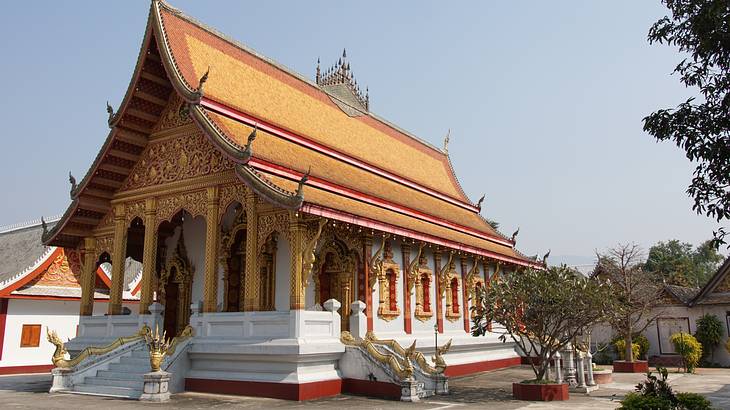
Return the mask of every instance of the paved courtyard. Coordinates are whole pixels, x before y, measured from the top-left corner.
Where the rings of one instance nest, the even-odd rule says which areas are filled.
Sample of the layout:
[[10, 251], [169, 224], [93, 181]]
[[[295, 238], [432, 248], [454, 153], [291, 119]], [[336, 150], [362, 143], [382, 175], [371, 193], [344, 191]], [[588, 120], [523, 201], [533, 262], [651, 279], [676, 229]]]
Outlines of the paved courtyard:
[[[516, 401], [511, 398], [511, 381], [529, 379], [532, 372], [525, 366], [451, 379], [450, 384], [451, 394], [439, 396], [417, 403], [405, 403], [346, 395], [301, 403], [271, 399], [191, 393], [178, 394], [167, 404], [143, 404], [161, 409], [176, 408], [188, 409], [241, 408], [302, 408], [312, 406], [327, 409], [381, 409], [402, 408], [425, 409], [455, 409], [484, 408], [487, 403], [490, 409], [559, 409], [563, 408], [599, 410], [616, 408], [621, 397], [633, 389], [636, 384], [643, 379], [643, 375], [631, 374], [614, 374], [614, 382], [589, 395], [571, 394], [571, 401], [546, 403]], [[47, 394], [51, 378], [47, 375], [0, 376], [0, 408], [5, 409], [124, 409], [144, 406], [141, 402], [100, 397], [63, 394]], [[695, 375], [671, 374], [670, 378], [675, 390], [700, 393], [709, 398], [718, 409], [730, 409], [730, 369], [700, 369]]]

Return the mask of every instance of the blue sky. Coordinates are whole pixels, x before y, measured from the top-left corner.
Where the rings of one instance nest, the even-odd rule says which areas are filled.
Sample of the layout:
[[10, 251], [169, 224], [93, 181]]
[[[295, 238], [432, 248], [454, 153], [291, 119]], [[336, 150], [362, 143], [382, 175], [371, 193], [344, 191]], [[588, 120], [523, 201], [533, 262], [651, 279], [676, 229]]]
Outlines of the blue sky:
[[[313, 77], [318, 56], [325, 67], [337, 60], [344, 46], [359, 84], [369, 86], [372, 111], [438, 146], [451, 128], [450, 156], [464, 190], [475, 200], [486, 193], [483, 215], [500, 222], [506, 235], [521, 227], [517, 246], [527, 254], [543, 253], [552, 248], [552, 262], [565, 261], [576, 263], [591, 260], [594, 250], [631, 240], [647, 248], [656, 241], [676, 238], [696, 244], [710, 237], [715, 223], [694, 213], [685, 192], [693, 169], [679, 149], [669, 144], [658, 144], [642, 131], [641, 119], [654, 109], [672, 106], [693, 94], [669, 74], [681, 57], [673, 48], [646, 43], [649, 25], [667, 13], [658, 0], [595, 2], [574, 1], [466, 2], [405, 1], [333, 2], [261, 2], [176, 0], [171, 3], [188, 14], [306, 76]], [[0, 15], [0, 73], [6, 98], [0, 99], [0, 119], [3, 125], [0, 161], [4, 199], [0, 204], [0, 225], [62, 213], [69, 203], [67, 174], [70, 169], [80, 180], [107, 135], [105, 101], [117, 107], [128, 85], [145, 27], [149, 1], [9, 2]]]

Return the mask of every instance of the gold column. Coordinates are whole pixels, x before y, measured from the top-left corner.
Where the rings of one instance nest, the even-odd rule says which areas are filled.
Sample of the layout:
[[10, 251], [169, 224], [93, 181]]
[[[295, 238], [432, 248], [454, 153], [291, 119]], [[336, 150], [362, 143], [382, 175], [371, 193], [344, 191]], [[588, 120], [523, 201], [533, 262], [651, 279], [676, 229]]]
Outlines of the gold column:
[[217, 308], [217, 253], [218, 247], [217, 242], [219, 229], [218, 228], [219, 197], [218, 186], [207, 188], [207, 199], [206, 203], [207, 207], [206, 230], [205, 264], [204, 277], [203, 308], [204, 312], [215, 312]]
[[126, 244], [127, 236], [126, 213], [126, 208], [124, 204], [117, 204], [114, 209], [114, 236], [112, 262], [112, 272], [110, 293], [108, 310], [108, 314], [113, 315], [121, 314], [122, 306], [123, 287], [126, 259]]
[[260, 286], [259, 282], [257, 233], [258, 225], [258, 215], [256, 207], [256, 195], [249, 190], [246, 194], [246, 202], [245, 206], [247, 227], [246, 232], [246, 251], [245, 270], [243, 287], [240, 291], [243, 295], [243, 303], [239, 303], [239, 309], [245, 311], [255, 311], [260, 309], [260, 303], [257, 297], [257, 291]]
[[156, 216], [156, 208], [157, 202], [155, 198], [148, 198], [145, 202], [145, 218], [144, 222], [145, 226], [143, 254], [142, 281], [139, 309], [139, 314], [149, 314], [148, 308], [152, 301], [152, 284], [155, 277], [156, 265], [157, 239]]
[[80, 316], [91, 316], [93, 313], [93, 309], [95, 285], [95, 276], [94, 274], [96, 266], [96, 239], [92, 237], [88, 237], [84, 239], [84, 254], [82, 262], [82, 281], [81, 285], [82, 289], [80, 312]]
[[304, 289], [302, 279], [303, 261], [302, 256], [304, 245], [306, 226], [299, 218], [296, 212], [290, 211], [290, 250], [291, 254], [290, 273], [290, 310], [299, 310], [304, 309], [305, 300], [304, 295]]

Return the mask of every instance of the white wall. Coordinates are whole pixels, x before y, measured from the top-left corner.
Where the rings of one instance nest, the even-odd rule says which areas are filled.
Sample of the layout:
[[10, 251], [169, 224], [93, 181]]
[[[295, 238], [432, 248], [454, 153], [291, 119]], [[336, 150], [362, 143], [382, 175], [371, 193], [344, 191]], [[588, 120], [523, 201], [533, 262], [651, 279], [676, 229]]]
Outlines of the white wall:
[[[276, 270], [275, 275], [275, 310], [280, 311], [288, 311], [290, 307], [290, 270], [291, 254], [290, 246], [284, 235], [279, 235], [277, 243], [276, 260], [275, 266]], [[313, 288], [313, 284], [309, 287]], [[307, 306], [305, 302], [305, 307]]]
[[[64, 341], [75, 337], [79, 318], [80, 301], [41, 300], [23, 299], [9, 299], [6, 321], [2, 355], [0, 362], [0, 367], [16, 366], [49, 365], [55, 348], [46, 338], [47, 329], [55, 330], [60, 338]], [[40, 342], [38, 347], [20, 347], [22, 328], [24, 324], [41, 324]], [[96, 301], [94, 305], [93, 315], [104, 315], [107, 311], [108, 303]], [[137, 304], [123, 304], [136, 313]]]

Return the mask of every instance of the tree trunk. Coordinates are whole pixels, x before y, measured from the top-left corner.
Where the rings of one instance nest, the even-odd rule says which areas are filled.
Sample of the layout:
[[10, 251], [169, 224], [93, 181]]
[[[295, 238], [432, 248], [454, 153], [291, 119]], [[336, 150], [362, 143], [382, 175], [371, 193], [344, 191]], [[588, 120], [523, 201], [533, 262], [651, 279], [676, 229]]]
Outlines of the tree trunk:
[[632, 362], [634, 361], [632, 345], [632, 335], [630, 330], [629, 330], [626, 335], [625, 340], [625, 358], [627, 362]]

